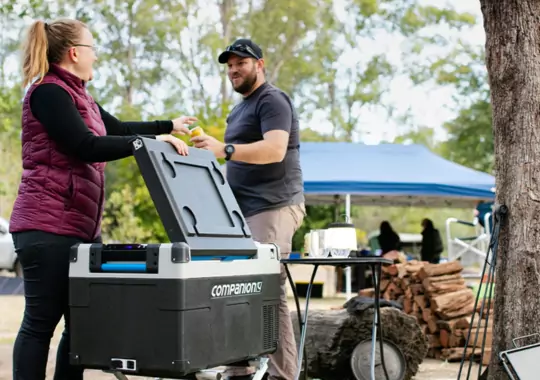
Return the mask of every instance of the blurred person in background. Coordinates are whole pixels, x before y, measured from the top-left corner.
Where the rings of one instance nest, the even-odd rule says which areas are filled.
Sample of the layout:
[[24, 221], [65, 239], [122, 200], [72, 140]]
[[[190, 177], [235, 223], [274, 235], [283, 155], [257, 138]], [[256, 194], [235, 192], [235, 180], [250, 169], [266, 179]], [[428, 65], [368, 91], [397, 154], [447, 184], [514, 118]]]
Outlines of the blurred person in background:
[[401, 243], [399, 235], [394, 231], [391, 225], [388, 221], [383, 221], [380, 226], [380, 233], [377, 238], [378, 240], [379, 246], [381, 250], [381, 255], [385, 254], [392, 251], [399, 251], [401, 248]]
[[437, 264], [440, 262], [440, 256], [444, 249], [441, 237], [439, 230], [435, 228], [433, 222], [429, 219], [422, 219], [421, 225], [423, 229], [422, 232], [421, 261], [426, 261], [430, 263]]
[[[493, 224], [493, 202], [487, 202], [479, 201], [474, 211], [474, 215], [478, 220], [478, 222], [482, 227], [487, 228], [487, 232], [491, 232]], [[488, 226], [485, 225], [485, 217], [490, 212], [490, 216], [488, 218]]]
[[10, 229], [25, 281], [25, 309], [21, 327], [16, 339], [13, 352], [13, 380], [44, 380], [51, 338], [63, 315], [65, 322], [65, 328], [58, 347], [54, 380], [75, 380], [83, 378], [83, 369], [69, 365], [69, 329], [68, 284], [70, 247], [78, 243], [100, 242], [105, 189], [104, 171], [106, 162], [132, 156], [131, 140], [138, 134], [171, 143], [181, 155], [189, 153], [187, 145], [169, 133], [186, 134], [190, 132], [185, 125], [193, 123], [197, 119], [184, 116], [174, 120], [143, 122], [122, 122], [102, 109], [87, 91], [86, 84], [93, 79], [93, 65], [97, 59], [93, 36], [86, 25], [77, 20], [63, 19], [49, 24], [38, 20], [30, 26], [24, 43], [23, 60], [24, 86], [30, 85], [23, 102], [22, 117], [22, 155], [23, 171], [18, 193], [11, 216]]

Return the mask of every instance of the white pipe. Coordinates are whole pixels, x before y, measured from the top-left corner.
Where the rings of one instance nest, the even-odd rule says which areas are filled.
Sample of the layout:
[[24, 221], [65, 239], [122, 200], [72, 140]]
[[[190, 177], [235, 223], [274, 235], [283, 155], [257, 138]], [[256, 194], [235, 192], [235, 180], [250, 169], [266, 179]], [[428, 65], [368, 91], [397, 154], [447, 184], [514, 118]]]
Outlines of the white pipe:
[[[352, 285], [351, 268], [350, 266], [345, 268], [346, 290], [346, 296], [347, 300], [351, 299], [352, 295]], [[348, 221], [352, 220], [351, 219], [351, 198], [350, 194], [347, 194], [345, 198], [345, 212], [347, 220]]]

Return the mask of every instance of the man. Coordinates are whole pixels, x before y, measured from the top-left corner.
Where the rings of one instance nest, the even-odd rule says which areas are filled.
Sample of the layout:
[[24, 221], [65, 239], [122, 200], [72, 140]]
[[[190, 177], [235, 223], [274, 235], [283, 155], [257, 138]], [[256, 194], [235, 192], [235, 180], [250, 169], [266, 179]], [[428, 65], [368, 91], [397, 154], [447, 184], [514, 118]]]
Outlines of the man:
[[[219, 63], [228, 65], [228, 76], [235, 91], [244, 97], [228, 116], [224, 143], [210, 136], [198, 136], [191, 139], [196, 147], [211, 150], [217, 158], [226, 158], [226, 176], [255, 240], [262, 243], [275, 243], [280, 247], [282, 258], [288, 258], [291, 251], [293, 235], [302, 223], [305, 215], [302, 173], [299, 158], [299, 123], [292, 101], [283, 91], [266, 82], [262, 49], [249, 39], [238, 39], [218, 57]], [[297, 358], [296, 345], [286, 297], [286, 274], [282, 265], [281, 273], [280, 333], [277, 351], [270, 356], [268, 380], [294, 380], [297, 370]], [[252, 368], [240, 367], [238, 371], [230, 371], [234, 380], [251, 379]]]

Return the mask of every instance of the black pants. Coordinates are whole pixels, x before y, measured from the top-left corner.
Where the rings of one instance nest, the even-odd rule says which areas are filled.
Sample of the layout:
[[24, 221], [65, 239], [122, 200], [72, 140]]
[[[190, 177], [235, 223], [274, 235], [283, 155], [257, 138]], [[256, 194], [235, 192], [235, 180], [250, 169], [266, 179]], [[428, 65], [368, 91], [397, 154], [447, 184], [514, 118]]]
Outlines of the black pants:
[[83, 242], [81, 239], [47, 233], [39, 231], [30, 231], [13, 234], [13, 239], [18, 257], [23, 269], [25, 291], [25, 307], [23, 321], [15, 342], [13, 354], [13, 380], [45, 380], [46, 369], [50, 343], [51, 339], [58, 324], [63, 316], [65, 321], [65, 328], [60, 341], [57, 352], [54, 380], [77, 380], [83, 378], [83, 369], [69, 365], [69, 314], [68, 299], [69, 259], [70, 249], [74, 244]]

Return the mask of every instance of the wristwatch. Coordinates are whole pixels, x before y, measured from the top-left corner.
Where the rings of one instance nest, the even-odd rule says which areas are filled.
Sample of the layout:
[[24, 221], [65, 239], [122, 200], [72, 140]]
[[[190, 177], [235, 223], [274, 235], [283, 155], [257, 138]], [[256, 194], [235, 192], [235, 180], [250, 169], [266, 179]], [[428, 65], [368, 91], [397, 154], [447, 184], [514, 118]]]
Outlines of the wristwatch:
[[235, 149], [233, 145], [231, 144], [226, 144], [224, 148], [225, 154], [225, 160], [228, 161], [230, 160], [232, 155], [235, 151]]

